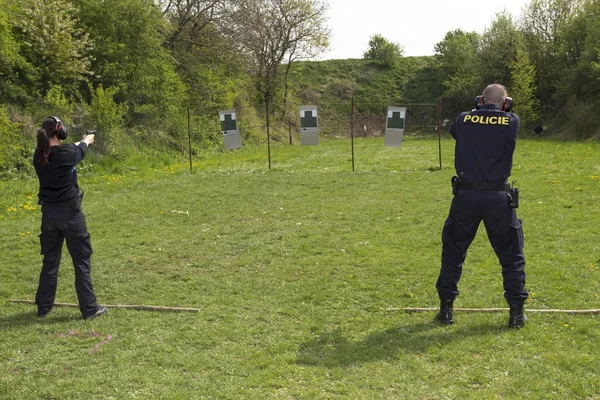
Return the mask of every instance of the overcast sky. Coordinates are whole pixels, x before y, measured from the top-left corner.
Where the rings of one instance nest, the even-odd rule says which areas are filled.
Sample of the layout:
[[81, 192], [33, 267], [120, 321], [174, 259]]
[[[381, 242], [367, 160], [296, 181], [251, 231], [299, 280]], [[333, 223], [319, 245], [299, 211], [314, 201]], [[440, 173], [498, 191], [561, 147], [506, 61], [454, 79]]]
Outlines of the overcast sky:
[[381, 34], [387, 39], [403, 46], [406, 56], [434, 55], [434, 45], [443, 39], [448, 31], [456, 29], [481, 33], [490, 25], [497, 12], [507, 11], [517, 18], [521, 13], [522, 7], [530, 2], [526, 0], [479, 1], [473, 0], [329, 0], [329, 25], [332, 31], [330, 50], [321, 57], [321, 59], [336, 59], [361, 58], [368, 45], [369, 37], [374, 34]]

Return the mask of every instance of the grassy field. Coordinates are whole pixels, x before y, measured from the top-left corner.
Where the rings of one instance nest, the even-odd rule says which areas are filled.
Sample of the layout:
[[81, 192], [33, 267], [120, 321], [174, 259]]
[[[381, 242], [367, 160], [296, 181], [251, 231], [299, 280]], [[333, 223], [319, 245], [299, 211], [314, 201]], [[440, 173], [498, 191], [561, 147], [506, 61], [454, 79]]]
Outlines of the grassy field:
[[[184, 162], [155, 170], [133, 168], [108, 170], [88, 165], [81, 168], [80, 184], [86, 189], [84, 206], [94, 249], [92, 276], [100, 303], [199, 307], [200, 313], [168, 313], [111, 309], [107, 317], [83, 322], [76, 308], [55, 308], [46, 320], [37, 320], [33, 305], [11, 303], [7, 299], [33, 299], [41, 263], [38, 241], [40, 218], [35, 180], [0, 182], [0, 399], [600, 399], [600, 316], [529, 313], [529, 325], [521, 330], [506, 329], [507, 313], [456, 313], [454, 326], [443, 327], [431, 322], [435, 314], [390, 312], [389, 307], [437, 307], [435, 284], [440, 265], [441, 231], [452, 198], [449, 181], [453, 173], [453, 140], [443, 141], [443, 169], [438, 171], [437, 140], [408, 138], [402, 149], [384, 148], [382, 139], [363, 139], [356, 142], [356, 172], [351, 172], [350, 141], [324, 141], [317, 147], [274, 145], [272, 171], [267, 170], [266, 149], [245, 149], [197, 159], [191, 175]], [[530, 309], [600, 309], [600, 143], [520, 140], [512, 174], [523, 190], [519, 215], [523, 220]], [[505, 307], [499, 266], [482, 228], [467, 257], [456, 307]], [[65, 248], [56, 301], [76, 302], [71, 263]]]

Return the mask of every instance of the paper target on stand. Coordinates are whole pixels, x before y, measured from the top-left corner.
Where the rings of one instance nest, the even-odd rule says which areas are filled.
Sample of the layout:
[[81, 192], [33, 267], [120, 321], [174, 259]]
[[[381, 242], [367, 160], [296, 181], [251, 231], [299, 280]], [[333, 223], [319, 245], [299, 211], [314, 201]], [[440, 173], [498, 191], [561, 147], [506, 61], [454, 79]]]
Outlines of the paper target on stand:
[[319, 141], [318, 132], [318, 122], [317, 105], [311, 105], [307, 106], [300, 106], [300, 125], [301, 145], [318, 145]]
[[235, 109], [230, 109], [228, 110], [220, 111], [219, 114], [221, 131], [223, 135], [223, 142], [226, 149], [229, 150], [242, 147], [241, 136], [239, 130], [236, 112]]
[[402, 146], [403, 135], [405, 126], [406, 112], [406, 107], [396, 107], [390, 106], [388, 109], [386, 121], [384, 141], [384, 146], [398, 147]]

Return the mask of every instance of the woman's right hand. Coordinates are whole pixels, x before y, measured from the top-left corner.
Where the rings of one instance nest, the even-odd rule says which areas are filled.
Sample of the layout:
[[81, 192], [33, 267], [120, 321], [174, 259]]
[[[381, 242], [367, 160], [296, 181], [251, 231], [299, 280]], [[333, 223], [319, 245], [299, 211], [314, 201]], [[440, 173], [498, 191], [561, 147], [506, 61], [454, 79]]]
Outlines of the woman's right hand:
[[94, 143], [95, 139], [95, 135], [93, 134], [87, 134], [89, 135], [85, 135], [82, 140], [84, 142], [88, 145], [90, 145]]

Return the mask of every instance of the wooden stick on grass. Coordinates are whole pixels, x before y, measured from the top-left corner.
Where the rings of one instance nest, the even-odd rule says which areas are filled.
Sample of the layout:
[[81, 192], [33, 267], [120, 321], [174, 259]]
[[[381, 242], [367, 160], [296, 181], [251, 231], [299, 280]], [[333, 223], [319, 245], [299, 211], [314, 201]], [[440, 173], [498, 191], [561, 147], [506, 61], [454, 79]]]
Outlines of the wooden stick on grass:
[[[103, 304], [105, 307], [110, 308], [132, 309], [136, 310], [153, 311], [178, 312], [198, 312], [201, 310], [198, 308], [192, 308], [172, 307], [158, 306], [136, 305], [130, 305], [114, 304], [116, 305]], [[68, 303], [54, 303], [54, 306], [65, 307], [74, 307], [78, 308], [80, 306], [78, 304]], [[29, 300], [25, 300], [11, 299], [10, 302], [16, 303], [35, 304], [35, 301]]]
[[[526, 312], [539, 313], [553, 313], [576, 314], [600, 314], [600, 309], [578, 310], [545, 309], [525, 309]], [[454, 308], [455, 311], [476, 312], [504, 312], [510, 310], [507, 308]], [[388, 308], [387, 311], [422, 312], [439, 311], [439, 308]]]

